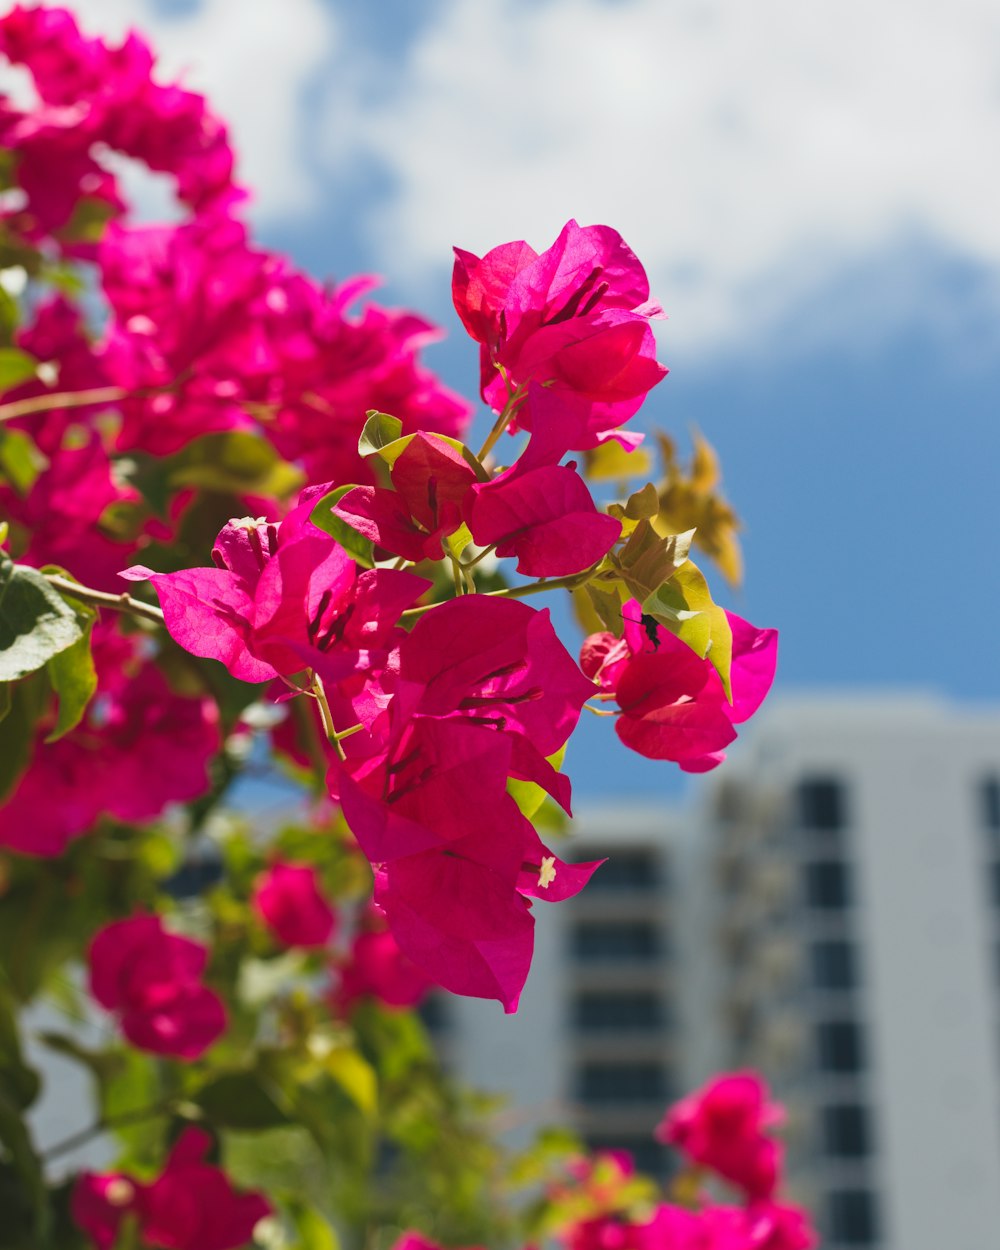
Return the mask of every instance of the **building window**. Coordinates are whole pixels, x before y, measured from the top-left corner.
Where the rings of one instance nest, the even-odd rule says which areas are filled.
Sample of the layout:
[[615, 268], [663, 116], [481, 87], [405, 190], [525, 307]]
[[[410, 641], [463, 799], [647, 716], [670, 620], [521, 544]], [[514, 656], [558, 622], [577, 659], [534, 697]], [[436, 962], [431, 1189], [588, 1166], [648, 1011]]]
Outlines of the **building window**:
[[826, 860], [808, 864], [805, 868], [805, 891], [807, 904], [812, 907], [825, 910], [838, 910], [850, 906], [850, 876], [848, 866], [839, 860]]
[[822, 1113], [822, 1128], [825, 1153], [836, 1158], [860, 1158], [868, 1156], [871, 1152], [870, 1122], [867, 1108], [859, 1103], [825, 1107]]
[[857, 979], [855, 948], [849, 943], [842, 940], [827, 940], [813, 943], [810, 950], [811, 959], [812, 981], [817, 988], [825, 990], [848, 990], [856, 987]]
[[577, 1096], [581, 1101], [591, 1104], [660, 1102], [671, 1098], [664, 1066], [658, 1063], [588, 1063], [580, 1066], [577, 1073]]
[[601, 891], [654, 890], [662, 884], [661, 859], [655, 852], [644, 850], [621, 851], [613, 850], [588, 883], [588, 896]]
[[421, 1002], [417, 1009], [417, 1013], [427, 1030], [432, 1034], [439, 1035], [447, 1031], [451, 1024], [449, 999], [442, 993], [432, 993]]
[[830, 1021], [821, 1023], [817, 1027], [817, 1039], [818, 1061], [821, 1070], [828, 1073], [853, 1073], [864, 1069], [864, 1051], [862, 1035], [858, 1024], [853, 1021]]
[[871, 1191], [863, 1189], [844, 1189], [831, 1192], [829, 1196], [829, 1233], [831, 1241], [847, 1246], [870, 1246], [878, 1241], [878, 1223], [875, 1196]]
[[664, 1025], [665, 1017], [662, 998], [656, 994], [640, 992], [592, 992], [577, 994], [574, 1005], [574, 1024], [579, 1031], [596, 1032], [618, 1030], [654, 1030]]
[[991, 832], [1000, 833], [1000, 778], [990, 777], [983, 780], [980, 786], [980, 795], [981, 817], [985, 828]]
[[834, 832], [843, 829], [846, 824], [846, 807], [844, 786], [838, 779], [827, 777], [808, 777], [799, 782], [797, 790], [798, 822], [803, 829], [821, 832]]
[[604, 962], [652, 961], [659, 957], [662, 947], [660, 930], [653, 922], [584, 922], [576, 924], [572, 931], [572, 947], [575, 958], [582, 962]]
[[588, 1136], [584, 1139], [588, 1150], [592, 1152], [609, 1151], [621, 1151], [627, 1153], [633, 1160], [638, 1171], [662, 1180], [668, 1179], [678, 1168], [678, 1156], [653, 1139], [648, 1133], [642, 1135]]

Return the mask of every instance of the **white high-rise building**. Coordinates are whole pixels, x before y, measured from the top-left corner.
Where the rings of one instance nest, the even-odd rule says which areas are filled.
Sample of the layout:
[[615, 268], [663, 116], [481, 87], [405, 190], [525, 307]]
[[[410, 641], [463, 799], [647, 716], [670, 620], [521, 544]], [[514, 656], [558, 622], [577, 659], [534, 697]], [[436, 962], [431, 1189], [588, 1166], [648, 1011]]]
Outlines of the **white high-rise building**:
[[577, 900], [539, 908], [537, 956], [519, 1014], [505, 1020], [495, 1005], [448, 999], [445, 1044], [457, 1070], [481, 1086], [509, 1091], [517, 1103], [511, 1121], [570, 1121], [595, 1145], [628, 1145], [648, 1167], [663, 1165], [649, 1134], [667, 1100], [716, 1071], [752, 1064], [763, 1071], [789, 1109], [788, 1140], [792, 1193], [815, 1212], [828, 1250], [976, 1250], [1000, 1244], [1000, 712], [964, 709], [929, 697], [789, 699], [762, 711], [724, 767], [698, 783], [696, 802], [685, 812], [617, 807], [585, 814], [566, 857], [613, 856]]
[[694, 1029], [723, 1029], [728, 1064], [755, 1064], [769, 1075], [790, 1109], [792, 1180], [822, 1219], [828, 1250], [874, 1245], [889, 1250], [934, 1250], [1000, 1245], [1000, 980], [998, 973], [1000, 838], [1000, 714], [963, 709], [928, 698], [868, 698], [787, 702], [763, 713], [730, 767], [712, 782], [698, 820], [713, 883], [699, 921], [721, 936], [714, 995], [695, 997]]

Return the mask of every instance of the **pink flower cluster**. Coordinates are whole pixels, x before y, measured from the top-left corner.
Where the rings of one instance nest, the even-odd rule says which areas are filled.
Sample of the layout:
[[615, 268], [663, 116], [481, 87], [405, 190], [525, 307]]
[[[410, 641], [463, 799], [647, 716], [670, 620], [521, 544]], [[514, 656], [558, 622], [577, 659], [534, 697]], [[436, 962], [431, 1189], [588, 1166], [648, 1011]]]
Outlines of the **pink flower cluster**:
[[[570, 1219], [560, 1236], [568, 1250], [810, 1250], [818, 1241], [804, 1211], [775, 1198], [781, 1175], [782, 1147], [769, 1132], [784, 1116], [781, 1108], [768, 1102], [767, 1088], [754, 1072], [722, 1075], [671, 1108], [657, 1132], [659, 1139], [676, 1147], [695, 1170], [694, 1180], [709, 1172], [738, 1189], [742, 1205], [721, 1204], [708, 1192], [699, 1193], [695, 1206], [661, 1202], [648, 1217], [632, 1221], [620, 1208], [624, 1184], [595, 1184], [591, 1165], [576, 1174], [576, 1182], [588, 1192], [591, 1211], [581, 1219]], [[630, 1161], [602, 1157], [613, 1164], [624, 1183], [631, 1171]]]
[[170, 1250], [236, 1250], [250, 1243], [255, 1225], [273, 1212], [270, 1204], [259, 1191], [237, 1192], [221, 1169], [205, 1161], [212, 1143], [209, 1134], [198, 1128], [188, 1126], [177, 1140], [160, 1175], [148, 1184], [121, 1173], [81, 1173], [73, 1188], [70, 1213], [77, 1226], [90, 1238], [98, 1250], [109, 1250], [116, 1245], [124, 1220], [133, 1219], [142, 1245]]
[[147, 1052], [194, 1061], [225, 1032], [227, 1021], [225, 1007], [217, 994], [200, 982], [210, 954], [203, 944], [165, 931], [161, 917], [141, 915], [108, 924], [97, 933], [89, 949], [90, 993], [100, 1005], [117, 1016], [123, 1034], [132, 1045]]
[[727, 696], [715, 667], [650, 617], [643, 618], [641, 606], [633, 600], [625, 605], [623, 637], [605, 631], [586, 638], [581, 651], [581, 666], [619, 706], [621, 714], [616, 721], [616, 733], [627, 747], [648, 758], [677, 761], [684, 771], [703, 772], [715, 767], [726, 757], [723, 749], [737, 737], [734, 725], [746, 721], [757, 711], [773, 683], [777, 653], [777, 630], [758, 629], [733, 613], [725, 613], [732, 631], [731, 699]]
[[158, 84], [153, 77], [154, 58], [147, 44], [133, 32], [117, 48], [82, 35], [72, 14], [64, 9], [16, 5], [0, 21], [0, 54], [30, 72], [40, 104], [25, 112], [4, 101], [0, 105], [0, 144], [18, 154], [18, 180], [25, 197], [24, 205], [3, 214], [14, 231], [30, 239], [45, 239], [67, 228], [82, 202], [91, 201], [113, 216], [126, 210], [116, 177], [98, 156], [102, 148], [121, 153], [175, 178], [178, 198], [197, 213], [227, 207], [242, 195], [233, 182], [233, 156], [224, 125], [209, 111], [203, 98], [178, 86]]
[[54, 743], [42, 744], [52, 723], [44, 721], [38, 732], [34, 754], [18, 785], [1, 812], [0, 845], [36, 856], [60, 856], [70, 839], [89, 831], [102, 815], [138, 822], [156, 817], [168, 802], [183, 802], [200, 796], [209, 787], [208, 766], [221, 747], [217, 705], [210, 699], [175, 694], [135, 634], [124, 636], [110, 623], [100, 621], [93, 630], [93, 655], [98, 678], [97, 691], [80, 726]]
[[[305, 719], [318, 731], [307, 762], [328, 762], [327, 786], [374, 871], [374, 900], [400, 953], [425, 977], [457, 993], [495, 998], [514, 1011], [532, 958], [534, 900], [561, 901], [582, 889], [597, 864], [566, 864], [545, 845], [513, 796], [528, 783], [570, 811], [570, 782], [553, 767], [589, 699], [618, 702], [617, 733], [628, 748], [696, 770], [712, 767], [766, 692], [774, 672], [775, 634], [733, 618], [732, 700], [712, 665], [628, 603], [620, 639], [610, 632], [587, 639], [582, 671], [558, 638], [549, 615], [510, 595], [471, 593], [431, 606], [433, 561], [454, 570], [456, 591], [473, 589], [475, 563], [456, 566], [469, 541], [534, 578], [578, 579], [599, 567], [611, 578], [623, 522], [599, 509], [570, 454], [641, 438], [622, 428], [667, 370], [657, 362], [651, 320], [662, 315], [640, 261], [611, 227], [570, 222], [541, 254], [519, 240], [477, 256], [458, 251], [452, 285], [457, 312], [481, 350], [481, 393], [498, 418], [479, 458], [459, 442], [469, 410], [420, 366], [417, 354], [434, 330], [413, 314], [353, 305], [371, 286], [363, 277], [330, 291], [253, 245], [241, 220], [226, 132], [197, 95], [154, 81], [150, 50], [134, 35], [118, 48], [85, 38], [65, 10], [17, 7], [0, 19], [0, 51], [32, 73], [41, 103], [34, 110], [0, 109], [0, 137], [15, 153], [24, 201], [7, 228], [59, 255], [66, 222], [88, 197], [102, 199], [112, 219], [91, 254], [109, 314], [95, 343], [65, 296], [40, 303], [19, 344], [59, 371], [60, 385], [99, 390], [96, 402], [37, 412], [10, 422], [34, 438], [49, 467], [26, 489], [4, 488], [15, 559], [63, 563], [71, 573], [110, 590], [116, 565], [130, 581], [151, 580], [174, 642], [196, 657], [219, 661], [236, 680], [269, 684], [262, 698], [311, 700]], [[19, 850], [54, 855], [103, 815], [138, 821], [204, 793], [219, 738], [210, 702], [177, 696], [163, 678], [154, 649], [102, 622], [96, 634], [100, 688], [83, 725], [32, 759], [5, 812], [3, 841]], [[204, 434], [235, 434], [295, 464], [312, 482], [293, 507], [249, 492], [237, 502], [249, 515], [224, 525], [208, 558], [198, 471], [175, 487], [173, 473]], [[276, 867], [255, 898], [262, 920], [284, 944], [323, 947], [332, 924], [300, 869]], [[190, 215], [173, 226], [135, 226], [99, 158], [108, 147], [173, 175]], [[392, 447], [366, 456], [357, 439], [370, 408], [391, 414]], [[514, 463], [499, 471], [487, 454], [506, 431], [529, 434]], [[158, 488], [141, 494], [122, 476], [173, 456]], [[349, 529], [373, 545], [373, 559], [360, 562], [329, 534]], [[339, 491], [323, 529], [311, 520], [321, 496]], [[48, 385], [35, 378], [11, 398], [44, 396]], [[49, 189], [34, 173], [61, 158]]]

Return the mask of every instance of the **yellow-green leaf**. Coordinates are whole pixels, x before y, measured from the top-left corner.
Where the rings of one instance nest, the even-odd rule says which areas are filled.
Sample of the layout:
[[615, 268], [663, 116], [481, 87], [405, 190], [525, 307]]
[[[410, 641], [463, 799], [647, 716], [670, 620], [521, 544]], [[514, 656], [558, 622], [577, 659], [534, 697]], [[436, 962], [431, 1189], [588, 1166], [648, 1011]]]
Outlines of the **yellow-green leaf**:
[[[533, 819], [545, 801], [547, 793], [543, 788], [535, 783], [508, 777], [507, 791], [514, 799], [521, 813], [529, 820]], [[546, 758], [556, 771], [560, 771], [566, 752], [566, 743], [557, 752]]]
[[374, 567], [373, 545], [370, 539], [354, 530], [343, 518], [332, 512], [332, 508], [342, 497], [355, 488], [354, 484], [340, 487], [325, 495], [317, 502], [310, 515], [312, 523], [335, 539], [357, 563], [367, 568]]
[[332, 1049], [324, 1058], [324, 1068], [361, 1111], [367, 1115], [374, 1115], [376, 1111], [378, 1090], [376, 1074], [370, 1064], [355, 1050], [345, 1047]]

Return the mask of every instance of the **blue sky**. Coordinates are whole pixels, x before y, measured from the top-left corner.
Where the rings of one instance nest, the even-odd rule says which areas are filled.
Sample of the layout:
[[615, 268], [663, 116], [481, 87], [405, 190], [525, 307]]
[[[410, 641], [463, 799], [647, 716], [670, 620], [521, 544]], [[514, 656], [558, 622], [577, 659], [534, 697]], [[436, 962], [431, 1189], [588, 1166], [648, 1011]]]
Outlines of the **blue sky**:
[[[528, 0], [340, 3], [317, 0], [243, 0], [237, 20], [227, 0], [88, 0], [78, 7], [90, 29], [118, 33], [128, 21], [150, 32], [171, 71], [181, 67], [232, 122], [248, 180], [259, 192], [255, 214], [260, 237], [318, 274], [340, 277], [365, 269], [389, 276], [382, 297], [436, 316], [450, 336], [429, 358], [453, 386], [474, 393], [475, 353], [449, 307], [450, 244], [479, 250], [514, 237], [545, 247], [568, 216], [615, 225], [643, 259], [670, 318], [658, 338], [671, 374], [650, 400], [643, 417], [681, 436], [695, 422], [721, 451], [727, 492], [746, 521], [747, 588], [731, 605], [756, 623], [782, 629], [779, 688], [921, 685], [964, 700], [1000, 699], [1000, 666], [991, 649], [1000, 616], [996, 504], [1000, 443], [1000, 163], [1000, 14], [993, 0], [879, 0], [803, 5], [792, 0]], [[674, 788], [661, 768], [623, 762], [610, 780], [595, 766], [606, 725], [593, 723], [576, 752], [578, 794], [628, 783], [647, 789]]]

